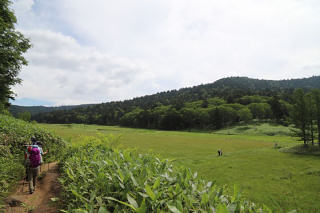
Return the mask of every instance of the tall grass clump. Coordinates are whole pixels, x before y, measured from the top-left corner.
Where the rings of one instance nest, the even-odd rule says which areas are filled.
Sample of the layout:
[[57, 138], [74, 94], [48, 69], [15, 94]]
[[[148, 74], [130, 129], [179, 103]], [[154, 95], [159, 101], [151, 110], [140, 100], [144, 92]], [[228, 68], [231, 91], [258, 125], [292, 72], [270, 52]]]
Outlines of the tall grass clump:
[[6, 196], [10, 190], [10, 187], [19, 179], [23, 177], [24, 171], [23, 161], [24, 157], [24, 152], [26, 148], [24, 145], [30, 143], [30, 138], [34, 136], [43, 143], [43, 150], [49, 150], [49, 153], [44, 157], [46, 162], [50, 161], [54, 161], [59, 155], [60, 150], [65, 146], [64, 142], [60, 139], [53, 136], [48, 132], [34, 125], [24, 121], [16, 119], [8, 115], [0, 114], [0, 200]]
[[63, 199], [65, 207], [64, 212], [174, 212], [229, 212], [271, 212], [266, 206], [258, 207], [253, 203], [245, 200], [241, 196], [237, 187], [234, 187], [234, 192], [232, 196], [227, 195], [223, 187], [219, 187], [212, 182], [208, 182], [198, 177], [197, 173], [193, 173], [190, 169], [174, 167], [168, 160], [161, 159], [151, 154], [139, 154], [131, 150], [120, 150], [103, 144], [95, 145], [93, 143], [71, 148], [66, 152], [63, 160], [61, 169], [62, 173], [60, 180], [64, 188]]

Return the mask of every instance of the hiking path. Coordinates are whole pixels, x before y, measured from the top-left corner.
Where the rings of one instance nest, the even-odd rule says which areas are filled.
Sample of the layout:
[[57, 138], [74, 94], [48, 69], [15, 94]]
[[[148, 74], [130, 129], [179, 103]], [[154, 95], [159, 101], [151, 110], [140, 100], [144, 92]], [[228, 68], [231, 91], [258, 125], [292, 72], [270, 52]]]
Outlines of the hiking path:
[[17, 191], [12, 194], [6, 200], [7, 206], [4, 212], [9, 213], [23, 213], [27, 212], [38, 213], [51, 213], [58, 212], [57, 208], [51, 199], [52, 198], [58, 197], [60, 186], [58, 179], [58, 166], [56, 161], [52, 163], [44, 164], [41, 167], [41, 172], [38, 179], [36, 184], [36, 188], [33, 194], [29, 194], [29, 186], [27, 181], [21, 180], [18, 184]]

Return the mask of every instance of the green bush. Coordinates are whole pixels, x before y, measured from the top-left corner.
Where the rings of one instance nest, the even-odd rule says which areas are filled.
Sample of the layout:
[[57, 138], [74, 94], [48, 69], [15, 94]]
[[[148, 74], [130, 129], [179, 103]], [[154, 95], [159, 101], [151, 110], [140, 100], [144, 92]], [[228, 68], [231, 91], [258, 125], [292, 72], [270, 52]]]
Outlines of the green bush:
[[103, 145], [96, 145], [88, 144], [75, 148], [70, 148], [66, 153], [62, 162], [62, 174], [60, 180], [64, 188], [63, 199], [65, 207], [65, 212], [166, 212], [265, 212], [272, 212], [265, 206], [259, 208], [253, 203], [245, 200], [240, 196], [238, 188], [234, 186], [234, 194], [231, 196], [226, 195], [224, 187], [219, 187], [212, 182], [205, 181], [190, 171], [190, 169], [174, 167], [168, 160], [162, 160], [150, 154], [138, 154], [131, 150], [126, 150], [122, 151]]
[[60, 148], [65, 146], [64, 142], [60, 139], [53, 136], [45, 130], [41, 129], [36, 126], [26, 122], [19, 120], [7, 115], [0, 114], [0, 182], [0, 199], [6, 196], [9, 191], [11, 186], [18, 180], [22, 178], [24, 174], [24, 168], [23, 164], [24, 156], [24, 152], [26, 148], [24, 145], [30, 143], [31, 136], [34, 136], [43, 143], [43, 150], [49, 150], [49, 154], [45, 156], [45, 161], [51, 161], [56, 160], [59, 155]]
[[7, 152], [2, 150], [5, 148], [0, 146], [0, 171], [1, 169], [0, 178], [0, 198], [6, 195], [9, 191], [10, 186], [14, 183], [15, 183], [17, 179], [21, 178], [23, 174], [23, 165], [18, 161], [10, 154], [6, 153]]

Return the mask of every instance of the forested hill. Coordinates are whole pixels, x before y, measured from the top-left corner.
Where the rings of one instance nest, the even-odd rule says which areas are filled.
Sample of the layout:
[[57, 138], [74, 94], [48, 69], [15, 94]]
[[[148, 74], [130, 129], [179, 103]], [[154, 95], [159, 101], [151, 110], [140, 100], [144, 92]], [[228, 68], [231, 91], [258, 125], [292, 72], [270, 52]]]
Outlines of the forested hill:
[[[56, 111], [49, 113], [43, 113], [32, 117], [39, 122], [58, 123], [91, 123], [109, 125], [120, 125], [151, 128], [161, 128], [166, 125], [163, 119], [167, 116], [175, 117], [175, 121], [180, 119], [185, 120], [183, 112], [188, 109], [196, 109], [197, 113], [207, 114], [216, 113], [207, 110], [212, 109], [217, 110], [217, 106], [233, 108], [238, 111], [244, 107], [249, 108], [248, 104], [259, 103], [264, 103], [268, 104], [267, 108], [271, 108], [271, 97], [277, 97], [277, 101], [281, 100], [283, 106], [290, 103], [290, 98], [293, 92], [297, 88], [303, 88], [307, 90], [316, 88], [320, 89], [320, 75], [308, 78], [276, 81], [272, 80], [264, 80], [252, 79], [245, 77], [233, 77], [221, 79], [213, 83], [175, 90], [168, 91], [124, 101], [111, 102], [90, 106], [86, 108], [77, 108], [70, 110]], [[181, 129], [194, 126], [190, 124], [181, 123], [174, 128]], [[287, 109], [284, 109], [280, 116], [282, 119], [287, 113]], [[261, 117], [268, 118], [274, 116], [269, 113], [269, 115], [258, 115]], [[203, 124], [199, 121], [191, 121], [198, 123], [200, 126], [212, 124]], [[259, 116], [251, 111], [253, 119]], [[229, 104], [239, 104], [242, 106], [234, 107]], [[233, 116], [237, 120], [239, 121], [239, 117]], [[263, 111], [271, 111], [267, 109]], [[199, 117], [200, 115], [194, 116]]]
[[70, 110], [76, 108], [84, 108], [94, 104], [84, 104], [82, 105], [78, 105], [60, 106], [55, 107], [37, 106], [25, 106], [11, 105], [9, 109], [10, 113], [15, 117], [18, 117], [19, 113], [22, 113], [26, 111], [30, 112], [31, 115], [35, 115], [36, 114], [50, 112], [60, 110]]
[[305, 89], [320, 88], [320, 76], [312, 76], [314, 77], [300, 79], [282, 80], [265, 80], [253, 79], [245, 77], [236, 77], [224, 78], [217, 81], [211, 84], [203, 85], [206, 86], [215, 88], [236, 89], [247, 90], [252, 91], [257, 90], [261, 91], [266, 90], [270, 90], [278, 92], [279, 91], [286, 89], [305, 88]]

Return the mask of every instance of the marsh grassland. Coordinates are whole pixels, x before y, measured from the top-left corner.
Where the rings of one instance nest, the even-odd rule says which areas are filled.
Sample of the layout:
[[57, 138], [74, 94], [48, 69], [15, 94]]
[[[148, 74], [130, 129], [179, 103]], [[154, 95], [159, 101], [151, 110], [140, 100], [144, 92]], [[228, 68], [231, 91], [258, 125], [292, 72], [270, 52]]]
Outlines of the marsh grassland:
[[[267, 124], [236, 127], [215, 132], [189, 132], [167, 131], [149, 130], [106, 126], [77, 124], [57, 125], [39, 124], [60, 136], [74, 145], [88, 141], [83, 139], [101, 134], [113, 135], [119, 138], [117, 146], [124, 148], [135, 148], [140, 153], [151, 152], [162, 157], [171, 159], [175, 164], [189, 167], [207, 180], [212, 180], [221, 185], [226, 185], [231, 191], [234, 184], [238, 185], [246, 198], [254, 202], [266, 204], [276, 212], [287, 212], [295, 208], [298, 212], [319, 212], [320, 206], [320, 157], [313, 155], [300, 155], [283, 152], [286, 148], [302, 143], [289, 136], [289, 131], [288, 127], [274, 126]], [[222, 149], [223, 155], [218, 158], [217, 149]], [[277, 148], [273, 147], [277, 142]]]

